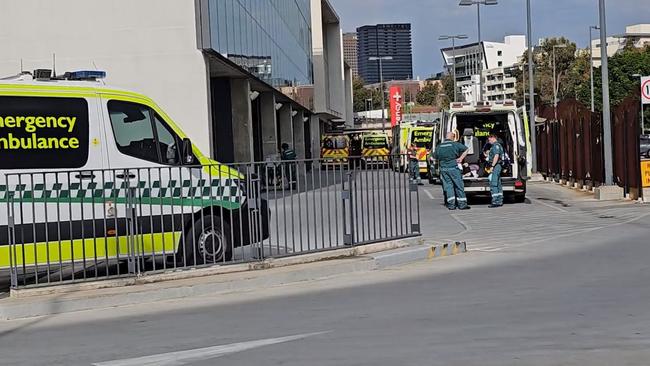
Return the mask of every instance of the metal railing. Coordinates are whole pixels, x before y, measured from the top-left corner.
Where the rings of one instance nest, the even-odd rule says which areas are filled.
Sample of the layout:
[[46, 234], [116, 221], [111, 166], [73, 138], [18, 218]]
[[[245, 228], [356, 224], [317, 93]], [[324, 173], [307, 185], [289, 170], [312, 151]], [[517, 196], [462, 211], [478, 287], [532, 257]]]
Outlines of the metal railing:
[[135, 276], [209, 266], [259, 261], [272, 257], [288, 256], [414, 236], [420, 233], [418, 195], [417, 186], [410, 183], [407, 175], [390, 169], [387, 157], [352, 158], [348, 161], [308, 160], [261, 162], [243, 164], [115, 169], [84, 171], [59, 171], [7, 174], [0, 184], [0, 204], [5, 206], [7, 221], [0, 235], [0, 265], [0, 270], [9, 268], [12, 288], [20, 288]]

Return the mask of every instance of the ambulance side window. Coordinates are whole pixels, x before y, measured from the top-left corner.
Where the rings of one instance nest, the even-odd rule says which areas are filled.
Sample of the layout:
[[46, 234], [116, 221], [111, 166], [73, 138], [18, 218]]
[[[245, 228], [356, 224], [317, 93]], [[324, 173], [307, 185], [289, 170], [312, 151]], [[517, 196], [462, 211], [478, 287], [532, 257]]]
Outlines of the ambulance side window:
[[146, 106], [130, 102], [116, 101], [109, 101], [108, 110], [118, 150], [124, 154], [147, 161], [169, 165], [181, 165], [181, 140], [157, 113]]
[[179, 139], [164, 122], [162, 118], [157, 114], [155, 114], [155, 127], [158, 137], [162, 159], [164, 164], [175, 165], [179, 165], [181, 161], [180, 156], [180, 143]]
[[133, 103], [118, 101], [109, 101], [108, 107], [111, 123], [118, 149], [123, 154], [147, 161], [156, 162], [161, 162], [158, 145], [155, 138], [149, 107]]

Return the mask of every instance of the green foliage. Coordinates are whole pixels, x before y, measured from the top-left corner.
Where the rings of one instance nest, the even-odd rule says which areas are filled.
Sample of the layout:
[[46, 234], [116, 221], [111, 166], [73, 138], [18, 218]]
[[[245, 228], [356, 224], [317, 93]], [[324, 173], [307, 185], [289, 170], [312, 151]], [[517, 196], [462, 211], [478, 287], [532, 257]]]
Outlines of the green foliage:
[[[553, 103], [553, 60], [553, 45], [562, 44], [567, 44], [568, 48], [556, 48], [557, 77], [559, 82], [558, 99], [576, 98], [586, 106], [591, 106], [590, 67], [589, 53], [585, 50], [576, 51], [576, 45], [568, 40], [561, 38], [547, 40], [543, 46], [537, 48], [534, 53], [535, 64], [536, 98], [537, 103], [549, 104]], [[627, 97], [636, 93], [640, 87], [638, 77], [632, 76], [635, 74], [650, 75], [650, 46], [643, 49], [637, 49], [628, 44], [624, 50], [609, 58], [610, 97], [612, 106], [619, 104]], [[528, 93], [528, 69], [526, 65], [515, 73], [518, 81], [517, 99], [518, 105], [522, 104], [524, 92]], [[596, 111], [602, 111], [602, 81], [601, 70], [598, 66], [594, 71], [594, 98]], [[528, 55], [526, 50], [522, 58], [526, 61]], [[526, 78], [526, 84], [522, 83]], [[649, 116], [646, 121], [650, 121]]]
[[[365, 111], [369, 109], [381, 109], [381, 93], [379, 89], [369, 88], [364, 87], [364, 81], [358, 77], [353, 80], [353, 90], [354, 112], [360, 112]], [[386, 95], [385, 99], [386, 107], [388, 104], [388, 100]], [[372, 102], [368, 101], [372, 99]]]
[[438, 107], [442, 109], [448, 108], [450, 104], [454, 97], [454, 82], [453, 75], [448, 73], [443, 76], [441, 80], [443, 84], [443, 90], [444, 94], [438, 100]]
[[420, 90], [421, 91], [417, 94], [416, 99], [417, 103], [421, 105], [427, 105], [434, 106], [437, 102], [438, 96], [440, 93], [440, 87], [439, 83], [430, 83]]

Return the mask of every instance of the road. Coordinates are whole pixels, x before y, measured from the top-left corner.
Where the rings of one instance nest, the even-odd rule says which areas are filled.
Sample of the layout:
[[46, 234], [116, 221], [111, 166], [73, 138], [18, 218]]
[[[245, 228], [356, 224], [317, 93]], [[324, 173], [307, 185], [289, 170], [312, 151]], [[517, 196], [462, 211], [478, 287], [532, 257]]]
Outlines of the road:
[[236, 293], [218, 298], [206, 297], [21, 321], [0, 323], [0, 357], [3, 365], [324, 365], [497, 365], [648, 365], [650, 358], [650, 245], [650, 211], [647, 206], [630, 203], [602, 203], [591, 200], [588, 196], [550, 184], [530, 185], [530, 202], [495, 211], [486, 208], [485, 202], [474, 202], [471, 212], [448, 212], [443, 206], [438, 186], [423, 186], [420, 197], [426, 240], [468, 240], [469, 254], [391, 269], [268, 289], [253, 293]]

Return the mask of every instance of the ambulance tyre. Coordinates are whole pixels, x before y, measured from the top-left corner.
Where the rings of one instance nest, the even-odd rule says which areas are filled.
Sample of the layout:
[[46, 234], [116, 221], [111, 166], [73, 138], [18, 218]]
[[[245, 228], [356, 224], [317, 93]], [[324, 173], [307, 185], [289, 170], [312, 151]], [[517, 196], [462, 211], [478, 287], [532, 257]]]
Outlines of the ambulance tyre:
[[184, 245], [181, 246], [177, 255], [177, 260], [180, 265], [187, 266], [227, 262], [232, 260], [233, 254], [233, 246], [231, 240], [231, 230], [229, 224], [217, 216], [207, 213], [202, 216], [197, 216], [195, 222], [187, 230], [187, 235], [185, 235]]

